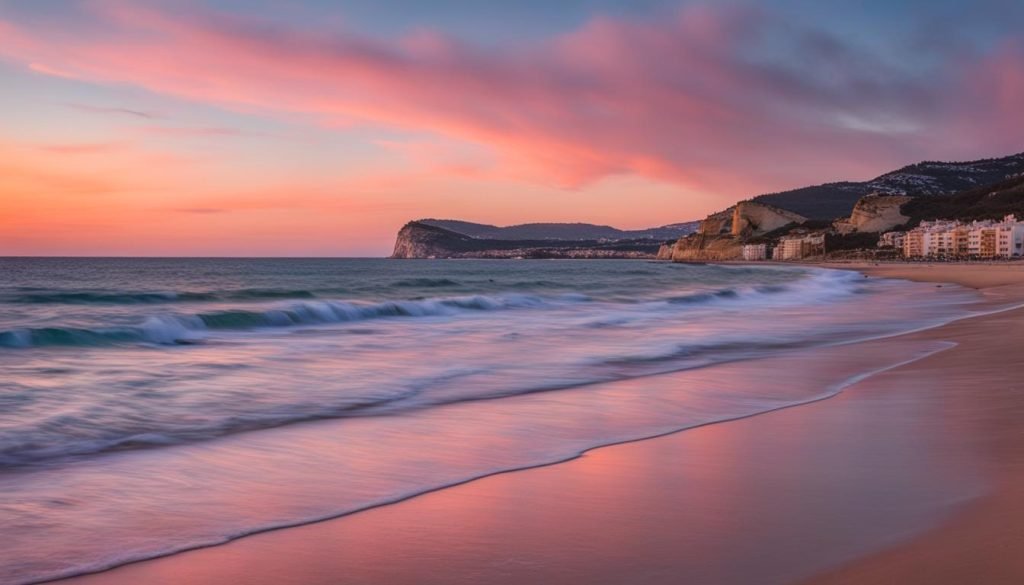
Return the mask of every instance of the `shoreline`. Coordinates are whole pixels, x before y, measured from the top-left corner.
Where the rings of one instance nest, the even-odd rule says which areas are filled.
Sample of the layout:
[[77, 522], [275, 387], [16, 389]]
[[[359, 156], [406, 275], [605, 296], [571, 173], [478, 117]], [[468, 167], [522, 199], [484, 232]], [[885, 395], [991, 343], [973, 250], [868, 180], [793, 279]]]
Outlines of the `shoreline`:
[[[415, 497], [400, 504], [391, 504], [382, 508], [356, 514], [346, 518], [325, 521], [320, 523], [270, 532], [256, 537], [250, 537], [217, 547], [189, 552], [123, 566], [106, 572], [72, 578], [61, 582], [74, 583], [173, 582], [169, 575], [179, 575], [181, 570], [193, 576], [192, 582], [220, 582], [232, 576], [246, 575], [244, 582], [275, 582], [271, 580], [261, 580], [260, 572], [235, 566], [238, 573], [223, 573], [224, 560], [238, 554], [245, 556], [255, 549], [261, 551], [260, 557], [272, 553], [276, 550], [294, 551], [310, 544], [309, 531], [333, 533], [336, 537], [338, 532], [347, 532], [350, 528], [342, 524], [358, 518], [357, 531], [361, 529], [370, 534], [376, 534], [378, 529], [372, 526], [375, 517], [385, 516], [406, 515], [414, 519], [419, 515], [429, 512], [431, 501], [438, 498], [449, 500], [469, 492], [471, 497], [474, 492], [486, 491], [481, 485], [490, 486], [495, 483], [501, 484], [507, 482], [516, 483], [540, 470], [539, 467], [532, 470], [511, 472], [481, 480], [477, 479], [453, 488], [446, 488], [429, 495]], [[550, 464], [547, 469], [560, 478], [552, 485], [558, 485], [566, 482], [566, 476], [578, 475], [582, 472], [585, 476], [595, 465], [601, 467], [601, 461], [608, 458], [608, 451], [621, 452], [620, 446], [599, 447], [587, 452], [586, 456], [570, 460], [571, 463]], [[659, 442], [667, 442], [671, 439], [690, 435], [692, 428], [685, 433], [674, 431], [660, 438], [648, 438], [631, 441], [630, 451], [657, 451], [664, 448]], [[938, 334], [943, 330], [979, 320], [992, 319], [988, 316], [974, 317], [920, 332], [901, 335], [900, 338], [911, 337], [930, 337], [934, 334], [939, 341], [945, 339], [946, 334]], [[710, 434], [727, 436], [734, 433], [739, 425], [731, 422], [727, 424], [712, 425], [716, 427]], [[919, 360], [915, 359], [903, 364], [899, 364], [883, 369], [891, 373], [917, 366]], [[931, 279], [935, 275], [928, 273], [914, 272], [914, 279]], [[856, 381], [854, 386], [872, 385], [877, 376], [872, 376], [866, 381]], [[962, 279], [965, 286], [978, 285], [971, 288], [984, 288], [977, 282], [969, 278]], [[753, 418], [772, 421], [774, 415], [760, 414]], [[207, 577], [196, 571], [197, 555], [202, 557], [198, 562], [198, 567], [207, 571]], [[793, 408], [787, 409], [787, 413], [795, 413], [808, 407], [805, 403], [800, 409]], [[837, 266], [815, 265], [821, 267], [851, 269], [849, 265]], [[1010, 310], [1017, 318], [1021, 318], [1021, 310]], [[671, 533], [662, 535], [669, 541], [675, 533]], [[919, 361], [932, 361], [932, 357], [921, 357]], [[673, 582], [667, 578], [662, 581], [656, 579], [649, 582]], [[824, 404], [834, 404], [836, 400], [827, 400]], [[336, 570], [344, 570], [343, 566], [332, 566]], [[574, 516], [577, 523], [586, 521]], [[844, 575], [850, 574], [850, 569], [844, 569]], [[752, 426], [762, 426], [764, 422], [758, 422]], [[161, 582], [161, 574], [169, 580]], [[873, 272], [868, 266], [863, 272]], [[310, 582], [296, 579], [295, 583]], [[656, 475], [658, 471], [645, 470]], [[851, 566], [857, 566], [858, 561], [854, 561]], [[929, 532], [919, 538], [927, 538]], [[249, 544], [258, 541], [256, 547]], [[953, 353], [959, 348], [948, 350]], [[870, 555], [864, 559], [875, 558]], [[249, 555], [250, 562], [255, 559]], [[278, 573], [277, 580], [283, 576]], [[998, 296], [1005, 296], [1000, 291]], [[918, 541], [912, 538], [911, 543]]]
[[[1024, 525], [1024, 432], [1003, 428], [973, 438], [980, 443], [1006, 444], [1006, 451], [989, 462], [989, 474], [993, 481], [992, 491], [939, 526], [905, 543], [841, 566], [806, 581], [806, 585], [852, 585], [860, 583], [954, 584], [969, 582], [1000, 583], [1024, 582], [1024, 535], [1019, 527]], [[1024, 296], [1024, 266], [1019, 263], [983, 264], [971, 263], [948, 264], [902, 263], [862, 263], [854, 267], [847, 264], [824, 265], [830, 268], [858, 270], [870, 276], [943, 283], [949, 282], [978, 290], [990, 298], [1021, 300]], [[989, 374], [1007, 385], [1004, 400], [1024, 404], [1024, 392], [1014, 398], [1014, 382], [1024, 371], [1018, 360], [1012, 358], [994, 368], [1013, 368], [1013, 372], [995, 371]], [[981, 317], [962, 322], [961, 329], [972, 330], [973, 335], [985, 334], [984, 327], [975, 322]], [[1024, 309], [1010, 310], [1011, 327], [1024, 325]], [[951, 265], [959, 267], [960, 272], [952, 279], [937, 272]], [[978, 354], [984, 354], [984, 347], [977, 343], [972, 349]]]

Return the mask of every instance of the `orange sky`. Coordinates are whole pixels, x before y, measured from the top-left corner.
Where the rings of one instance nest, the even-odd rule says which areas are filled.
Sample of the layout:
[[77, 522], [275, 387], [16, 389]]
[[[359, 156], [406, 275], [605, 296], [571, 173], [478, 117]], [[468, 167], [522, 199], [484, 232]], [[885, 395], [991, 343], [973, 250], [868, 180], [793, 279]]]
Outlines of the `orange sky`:
[[[798, 28], [763, 10], [689, 2], [653, 16], [592, 16], [570, 29], [527, 42], [487, 45], [428, 27], [385, 36], [349, 26], [286, 22], [270, 11], [245, 16], [201, 4], [85, 0], [58, 15], [17, 1], [0, 8], [0, 72], [8, 89], [0, 99], [7, 118], [0, 139], [0, 255], [385, 255], [399, 226], [412, 218], [437, 217], [506, 224], [534, 221], [585, 221], [635, 229], [695, 219], [755, 194], [831, 180], [863, 179], [922, 158], [971, 158], [1019, 151], [1024, 133], [1024, 44], [1018, 36], [997, 39], [984, 50], [942, 55], [925, 77], [908, 74], [897, 58], [814, 27]], [[782, 29], [791, 36], [782, 43], [772, 35]]]

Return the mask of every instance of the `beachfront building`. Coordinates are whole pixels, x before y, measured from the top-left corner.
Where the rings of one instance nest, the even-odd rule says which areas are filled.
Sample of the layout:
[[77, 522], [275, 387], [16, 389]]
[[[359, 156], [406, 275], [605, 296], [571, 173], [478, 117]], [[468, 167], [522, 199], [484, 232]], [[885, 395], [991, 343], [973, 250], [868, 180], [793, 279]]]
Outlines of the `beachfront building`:
[[925, 242], [925, 232], [921, 230], [915, 229], [906, 233], [903, 239], [903, 255], [908, 258], [916, 258], [924, 256]]
[[1000, 221], [989, 220], [966, 223], [955, 221], [937, 221], [923, 222], [917, 227], [904, 234], [902, 244], [904, 256], [908, 258], [974, 258], [981, 259], [1021, 257], [1024, 253], [1024, 223], [1017, 220], [1015, 216], [1009, 214]]
[[798, 260], [802, 258], [802, 236], [788, 236], [782, 238], [779, 243], [778, 248], [781, 252], [777, 260]]
[[824, 254], [825, 244], [825, 233], [814, 233], [810, 234], [791, 235], [781, 238], [773, 256], [774, 260], [798, 260], [814, 256], [819, 256]]
[[767, 244], [748, 244], [743, 246], [742, 251], [742, 258], [746, 261], [762, 261], [770, 258], [770, 250]]

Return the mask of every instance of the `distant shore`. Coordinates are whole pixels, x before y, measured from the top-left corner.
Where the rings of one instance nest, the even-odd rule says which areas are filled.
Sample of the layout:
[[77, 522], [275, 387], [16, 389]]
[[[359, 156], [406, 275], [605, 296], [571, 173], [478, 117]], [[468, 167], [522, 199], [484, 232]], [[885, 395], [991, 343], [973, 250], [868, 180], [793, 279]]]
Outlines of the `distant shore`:
[[[80, 585], [202, 583], [300, 584], [369, 583], [463, 584], [474, 583], [785, 583], [806, 581], [813, 584], [882, 583], [1024, 583], [1024, 423], [1024, 394], [1018, 381], [1024, 378], [1024, 309], [1012, 309], [902, 336], [819, 352], [818, 357], [786, 364], [750, 362], [751, 379], [783, 380], [794, 370], [826, 380], [842, 369], [926, 348], [928, 355], [858, 381], [835, 398], [728, 423], [596, 450], [567, 463], [486, 478], [345, 518], [253, 536], [224, 545], [140, 563], [66, 581]], [[979, 290], [993, 311], [1024, 300], [1024, 265], [991, 265], [842, 263], [817, 266], [859, 270], [868, 276], [954, 284]]]

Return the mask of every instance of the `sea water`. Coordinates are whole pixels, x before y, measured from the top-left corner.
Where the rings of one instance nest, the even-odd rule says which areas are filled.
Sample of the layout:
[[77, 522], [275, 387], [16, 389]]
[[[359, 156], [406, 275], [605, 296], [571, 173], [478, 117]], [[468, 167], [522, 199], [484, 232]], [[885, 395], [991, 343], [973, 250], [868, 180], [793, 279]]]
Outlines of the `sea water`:
[[[364, 509], [489, 474], [564, 460], [592, 447], [764, 412], [827, 397], [840, 388], [725, 375], [730, 365], [876, 338], [933, 325], [967, 314], [976, 296], [958, 288], [867, 278], [857, 273], [793, 266], [713, 266], [634, 261], [397, 261], [362, 259], [64, 259], [0, 258], [0, 521], [5, 537], [0, 552], [0, 582], [25, 583], [103, 568]], [[887, 364], [854, 365], [841, 379]]]

